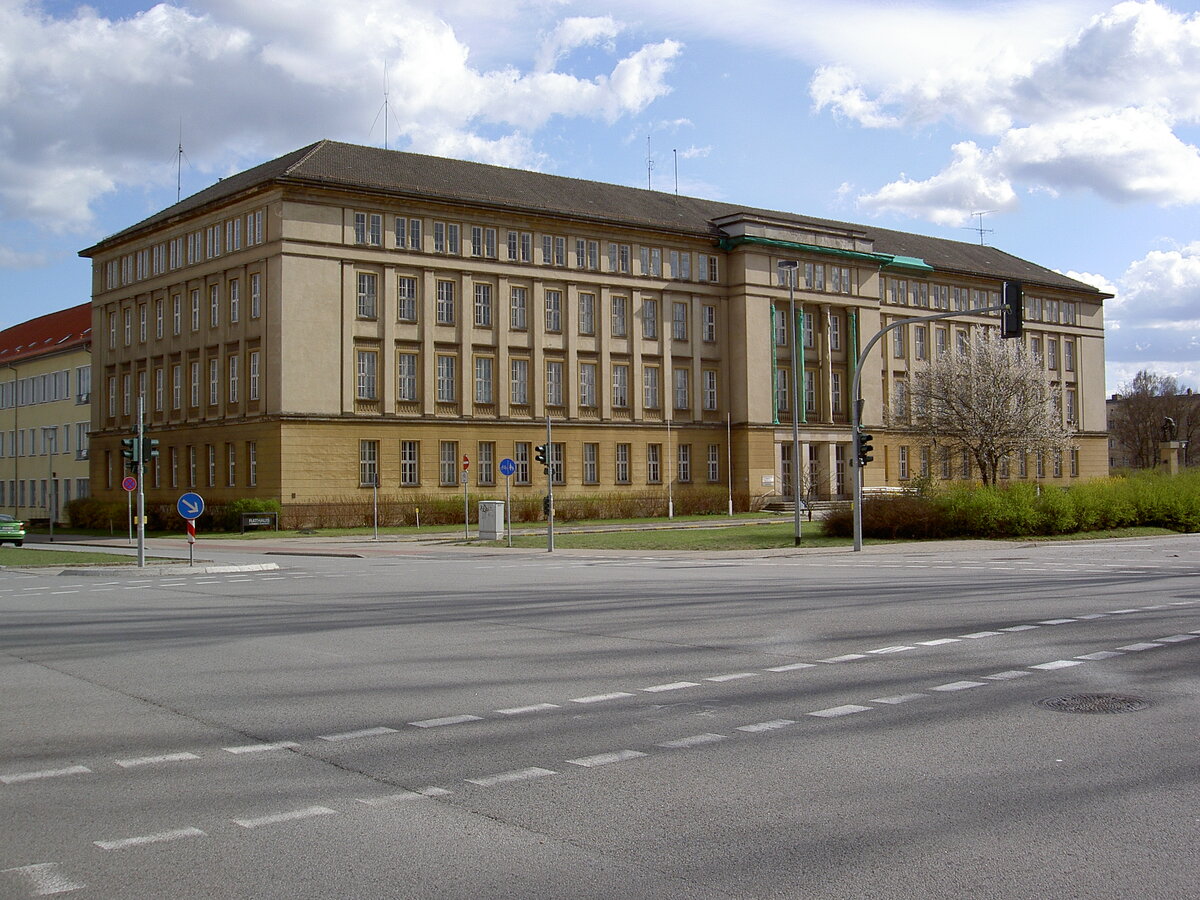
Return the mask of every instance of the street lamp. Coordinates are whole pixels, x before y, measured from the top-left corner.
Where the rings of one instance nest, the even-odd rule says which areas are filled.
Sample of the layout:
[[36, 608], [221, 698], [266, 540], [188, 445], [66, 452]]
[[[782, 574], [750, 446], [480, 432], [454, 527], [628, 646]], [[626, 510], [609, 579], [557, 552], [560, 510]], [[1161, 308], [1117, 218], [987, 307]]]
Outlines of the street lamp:
[[57, 451], [57, 440], [58, 430], [57, 426], [43, 426], [43, 444], [48, 460], [47, 510], [49, 523], [49, 542], [54, 542], [54, 528], [56, 513], [56, 473], [54, 469], [54, 457]]
[[789, 303], [791, 358], [791, 399], [792, 429], [791, 474], [794, 509], [794, 546], [801, 546], [800, 471], [799, 410], [800, 398], [798, 386], [798, 340], [795, 295], [795, 289], [798, 261], [794, 260], [782, 260], [778, 262], [779, 274], [787, 279], [789, 294]]

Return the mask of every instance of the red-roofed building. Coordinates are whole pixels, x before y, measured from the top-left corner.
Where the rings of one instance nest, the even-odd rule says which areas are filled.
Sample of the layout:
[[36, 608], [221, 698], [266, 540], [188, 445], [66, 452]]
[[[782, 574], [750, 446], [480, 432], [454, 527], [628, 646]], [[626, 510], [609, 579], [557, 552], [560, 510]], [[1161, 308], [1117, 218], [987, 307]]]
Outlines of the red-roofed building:
[[71, 499], [89, 494], [88, 438], [90, 427], [91, 373], [91, 308], [87, 302], [78, 306], [41, 316], [0, 331], [0, 510], [26, 521], [54, 518], [56, 522], [65, 521], [64, 507]]

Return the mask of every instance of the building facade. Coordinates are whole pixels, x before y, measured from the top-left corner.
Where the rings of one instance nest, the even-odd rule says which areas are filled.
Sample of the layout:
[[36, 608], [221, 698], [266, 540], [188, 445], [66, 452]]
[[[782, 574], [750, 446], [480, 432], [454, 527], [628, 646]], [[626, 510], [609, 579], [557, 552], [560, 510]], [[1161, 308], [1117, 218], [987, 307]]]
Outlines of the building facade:
[[[693, 198], [465, 162], [323, 141], [231, 177], [81, 252], [92, 261], [97, 393], [93, 408], [93, 491], [119, 496], [119, 439], [135, 429], [138, 397], [162, 451], [145, 484], [150, 502], [170, 502], [183, 490], [201, 490], [216, 503], [245, 496], [277, 497], [285, 506], [360, 497], [376, 483], [391, 496], [459, 491], [465, 457], [472, 490], [502, 492], [501, 459], [515, 460], [514, 491], [541, 492], [545, 482], [533, 455], [553, 420], [552, 476], [566, 494], [712, 485], [749, 500], [786, 491], [791, 477], [791, 405], [799, 402], [802, 422], [801, 476], [814, 497], [849, 493], [850, 385], [858, 346], [892, 320], [946, 310], [962, 312], [949, 322], [905, 329], [863, 368], [864, 419], [882, 452], [866, 471], [868, 484], [900, 485], [923, 472], [941, 476], [945, 461], [926, 458], [905, 430], [906, 381], [924, 361], [1000, 320], [971, 310], [996, 303], [1004, 279], [1020, 278], [1026, 286], [1027, 338], [1067, 397], [1062, 415], [1079, 424], [1081, 450], [1069, 460], [1014, 463], [1011, 475], [1060, 483], [1106, 472], [1101, 292], [997, 249]], [[801, 312], [799, 397], [790, 391], [789, 296], [777, 264], [797, 260], [796, 298]], [[945, 477], [971, 477], [953, 460]]]
[[1106, 402], [1107, 424], [1110, 432], [1108, 441], [1109, 467], [1111, 471], [1153, 468], [1163, 465], [1165, 435], [1162, 430], [1164, 420], [1170, 418], [1174, 424], [1174, 440], [1183, 444], [1175, 450], [1177, 464], [1182, 467], [1200, 466], [1200, 396], [1189, 388], [1185, 392], [1166, 396], [1129, 398], [1115, 393]]
[[91, 305], [87, 303], [33, 319], [0, 332], [0, 510], [25, 521], [65, 521], [65, 506], [71, 499], [89, 494], [89, 433], [91, 425]]

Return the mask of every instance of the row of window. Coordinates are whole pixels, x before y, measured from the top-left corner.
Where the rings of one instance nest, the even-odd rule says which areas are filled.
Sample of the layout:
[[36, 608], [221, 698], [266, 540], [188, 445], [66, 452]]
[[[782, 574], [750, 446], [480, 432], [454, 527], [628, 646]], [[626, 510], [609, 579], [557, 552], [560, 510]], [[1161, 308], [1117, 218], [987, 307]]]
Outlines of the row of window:
[[0, 458], [15, 458], [75, 453], [78, 458], [85, 459], [88, 451], [90, 422], [86, 421], [71, 424], [40, 426], [0, 432]]
[[107, 261], [104, 265], [104, 286], [109, 290], [232, 253], [264, 242], [263, 209], [215, 223], [203, 228]]
[[[638, 264], [636, 274], [663, 278], [665, 262], [667, 278], [684, 281], [719, 282], [719, 256], [682, 250], [577, 238], [484, 226], [464, 226], [454, 222], [432, 221], [430, 229], [423, 218], [393, 216], [385, 249], [423, 251], [453, 256], [498, 260], [503, 256], [509, 262], [601, 271], [606, 259], [609, 273], [634, 274], [634, 259]], [[354, 212], [353, 243], [369, 247], [385, 248], [385, 218], [382, 213]]]
[[[1047, 336], [1030, 333], [1021, 338], [1031, 355], [1050, 370], [1072, 372], [1076, 369], [1076, 341], [1072, 338]], [[891, 333], [891, 357], [900, 360], [907, 359], [910, 341], [913, 359], [922, 361], [930, 358], [929, 340], [931, 331], [928, 325], [915, 325], [908, 328], [896, 328]], [[950, 333], [949, 327], [936, 327], [932, 329], [934, 354], [939, 358], [947, 352]], [[960, 354], [968, 352], [970, 344], [968, 328], [954, 328], [955, 350]]]
[[[600, 310], [596, 293], [579, 292], [575, 320], [579, 335], [595, 335], [599, 316], [607, 316], [611, 337], [626, 337], [629, 333], [631, 298], [626, 296], [611, 296], [608, 311]], [[472, 322], [478, 328], [492, 328], [499, 318], [494, 285], [476, 281], [473, 285]], [[397, 275], [397, 322], [418, 323], [420, 309], [419, 282], [415, 276]], [[436, 324], [455, 325], [459, 318], [458, 283], [440, 278], [435, 285], [434, 313]], [[360, 319], [378, 319], [380, 310], [378, 274], [369, 272], [358, 272], [356, 314]], [[519, 331], [528, 330], [530, 315], [529, 287], [510, 286], [508, 308], [509, 329]], [[563, 290], [545, 289], [543, 301], [544, 327], [546, 332], [559, 333], [564, 329], [565, 314]], [[674, 341], [689, 340], [691, 303], [686, 301], [672, 301], [670, 328]], [[640, 312], [643, 338], [657, 339], [659, 335], [659, 302], [653, 298], [643, 298]], [[701, 308], [701, 338], [706, 342], [716, 342], [717, 312], [715, 305], [705, 304]]]
[[[379, 400], [379, 350], [359, 349], [356, 353], [356, 396], [359, 401]], [[412, 402], [420, 400], [419, 353], [401, 349], [396, 356], [397, 401]], [[458, 354], [440, 353], [435, 356], [436, 401], [440, 403], [456, 403], [460, 399]], [[490, 405], [497, 402], [497, 386], [494, 356], [476, 355], [473, 361], [473, 400], [475, 404]], [[516, 358], [509, 361], [508, 402], [516, 407], [530, 404], [530, 359]], [[549, 359], [545, 364], [544, 401], [547, 406], [566, 406], [565, 363]], [[598, 407], [598, 363], [580, 362], [578, 372], [578, 407], [585, 408]], [[630, 407], [630, 364], [612, 363], [611, 368], [611, 404], [616, 408]], [[658, 409], [661, 405], [661, 365], [646, 364], [642, 369], [643, 408]], [[692, 407], [692, 381], [690, 368], [675, 368], [672, 374], [672, 396], [675, 409], [686, 410]], [[701, 400], [704, 411], [715, 411], [718, 407], [718, 372], [714, 368], [701, 371]]]
[[[183, 293], [172, 293], [169, 306], [163, 298], [155, 299], [152, 307], [146, 301], [120, 310], [120, 321], [116, 310], [108, 312], [108, 347], [115, 350], [119, 334], [125, 347], [131, 346], [136, 341], [143, 344], [148, 340], [152, 314], [154, 339], [161, 340], [166, 332], [166, 318], [170, 316], [170, 334], [177, 337], [183, 331], [185, 314], [189, 332], [198, 332], [205, 320], [209, 328], [219, 328], [223, 320], [230, 324], [238, 324], [243, 314], [241, 280], [233, 277], [225, 286], [224, 296], [220, 283], [209, 284], [203, 294], [200, 288], [190, 289], [185, 307]], [[261, 275], [256, 273], [249, 276], [249, 317], [256, 320], [261, 316]]]
[[0, 480], [0, 508], [11, 506], [18, 508], [52, 510], [58, 514], [73, 498], [81, 498], [89, 496], [89, 478], [63, 478], [57, 479]]
[[[1032, 454], [1016, 454], [1014, 466], [1013, 459], [1007, 456], [1001, 458], [998, 474], [1001, 479], [1012, 478], [1014, 468], [1018, 479], [1030, 478], [1031, 471], [1034, 478], [1047, 478], [1047, 454], [1039, 451]], [[940, 448], [939, 465], [940, 478], [948, 480], [955, 477], [966, 479], [974, 477], [974, 466], [969, 452], [965, 449], [960, 451], [955, 459], [949, 448]], [[897, 450], [897, 476], [899, 480], [907, 480], [913, 476], [910, 447], [901, 445]], [[931, 464], [932, 452], [930, 447], [919, 447], [917, 476], [928, 478], [932, 472]], [[1063, 478], [1064, 455], [1060, 450], [1049, 454], [1051, 478]], [[1077, 477], [1079, 473], [1079, 452], [1076, 448], [1065, 455], [1070, 477]]]
[[[71, 399], [71, 369], [63, 369], [0, 383], [0, 410]], [[90, 364], [74, 368], [76, 390], [74, 397], [77, 403], [89, 402], [91, 387], [91, 369]]]
[[[905, 279], [887, 278], [880, 282], [880, 300], [889, 304], [937, 310], [964, 312], [998, 306], [1002, 303], [999, 291], [953, 286]], [[1057, 324], [1078, 325], [1079, 307], [1077, 302], [1024, 296], [1024, 320]]]
[[260, 400], [262, 376], [261, 354], [259, 350], [246, 351], [244, 371], [242, 354], [229, 352], [223, 359], [214, 355], [205, 361], [193, 360], [186, 365], [187, 379], [183, 363], [172, 363], [169, 370], [162, 366], [153, 368], [153, 394], [148, 394], [148, 370], [141, 370], [136, 373], [136, 386], [133, 372], [120, 375], [119, 390], [117, 375], [108, 376], [106, 400], [108, 417], [127, 416], [134, 414], [133, 404], [136, 397], [144, 397], [156, 412], [167, 408], [168, 398], [171, 410], [183, 409], [183, 396], [187, 393], [189, 408], [200, 408], [203, 389], [207, 384], [207, 404], [212, 407], [221, 403], [223, 383], [225, 403], [240, 404], [244, 388], [246, 401]]
[[[550, 443], [547, 459], [553, 484], [566, 484], [569, 466], [577, 466], [581, 484], [600, 484], [602, 468], [612, 472], [612, 483], [632, 484], [632, 443], [618, 443], [613, 446], [611, 458], [604, 460], [600, 443], [585, 442], [571, 448], [580, 454], [576, 459], [567, 459], [566, 443]], [[399, 470], [385, 481], [381, 466], [381, 442], [377, 440], [361, 440], [359, 444], [359, 484], [364, 487], [397, 484], [401, 487], [418, 487], [422, 484], [421, 455], [422, 441], [402, 439], [399, 444]], [[688, 483], [693, 481], [693, 446], [687, 442], [674, 446], [673, 467], [664, 473], [664, 446], [660, 443], [645, 444], [645, 484], [662, 484], [665, 477], [673, 482]], [[476, 484], [480, 486], [496, 485], [498, 463], [496, 442], [482, 441], [476, 444], [473, 470]], [[445, 486], [458, 485], [460, 478], [459, 441], [438, 441], [437, 446], [438, 485]], [[520, 485], [532, 485], [531, 442], [515, 442], [512, 446], [512, 459], [515, 465], [513, 483]], [[707, 444], [704, 459], [706, 481], [717, 484], [721, 478], [721, 445]]]
[[[240, 445], [236, 443], [172, 446], [160, 449], [160, 455], [151, 462], [146, 475], [147, 487], [156, 489], [161, 487], [180, 488], [257, 486], [257, 442], [250, 441]], [[105, 469], [108, 489], [112, 489], [115, 481], [120, 481], [122, 458], [111, 451], [106, 451]]]
[[788, 287], [793, 274], [796, 279], [795, 288], [811, 291], [850, 295], [856, 293], [853, 280], [858, 271], [849, 267], [820, 263], [806, 262], [793, 269], [785, 267], [777, 267], [780, 286]]
[[[910, 423], [910, 417], [922, 419], [927, 411], [922, 405], [924, 398], [918, 397], [916, 404], [910, 404], [909, 384], [903, 377], [896, 377], [891, 384], [891, 402], [889, 407], [894, 423]], [[1067, 386], [1055, 395], [1058, 417], [1072, 427], [1078, 426], [1078, 410], [1077, 389], [1073, 386]]]

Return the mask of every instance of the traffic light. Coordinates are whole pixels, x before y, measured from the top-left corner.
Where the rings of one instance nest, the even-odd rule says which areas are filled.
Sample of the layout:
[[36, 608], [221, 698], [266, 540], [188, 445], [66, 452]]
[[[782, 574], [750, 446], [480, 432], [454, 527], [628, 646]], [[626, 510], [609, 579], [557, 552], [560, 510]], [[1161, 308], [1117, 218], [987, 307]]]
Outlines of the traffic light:
[[545, 495], [543, 498], [543, 512], [545, 516], [549, 517], [551, 510], [551, 499], [549, 495]]
[[148, 463], [159, 456], [159, 440], [151, 438], [143, 438], [141, 448], [141, 462]]
[[535, 448], [535, 459], [543, 468], [544, 472], [549, 472], [549, 465], [547, 457], [547, 445], [537, 445]]
[[1022, 283], [1018, 281], [1006, 281], [1003, 285], [1003, 308], [1001, 312], [1001, 338], [1018, 338], [1022, 335], [1023, 321], [1023, 300]]
[[859, 466], [864, 466], [873, 460], [873, 445], [872, 447], [873, 435], [860, 431], [856, 434], [856, 443], [855, 452], [857, 461]]
[[137, 471], [139, 466], [140, 460], [139, 445], [136, 438], [127, 438], [121, 440], [122, 449], [121, 452], [122, 456], [125, 460], [125, 465], [132, 471]]

